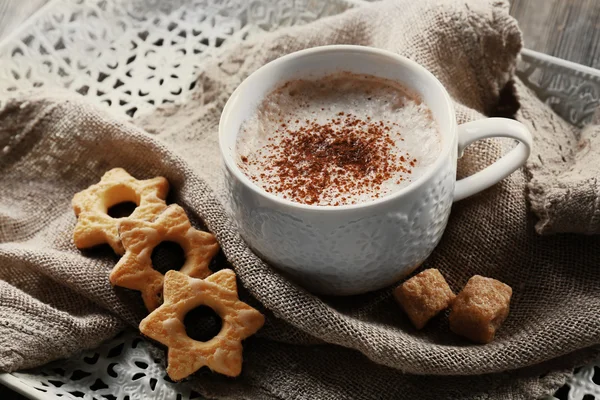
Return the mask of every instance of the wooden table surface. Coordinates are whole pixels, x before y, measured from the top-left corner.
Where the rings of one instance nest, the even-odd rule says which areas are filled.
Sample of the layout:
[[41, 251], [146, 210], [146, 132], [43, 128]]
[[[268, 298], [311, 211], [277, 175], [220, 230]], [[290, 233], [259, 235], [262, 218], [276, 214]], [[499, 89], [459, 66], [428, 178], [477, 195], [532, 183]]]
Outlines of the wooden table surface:
[[519, 22], [523, 35], [525, 47], [571, 61], [600, 69], [600, 0], [512, 0], [510, 12]]
[[[525, 47], [571, 61], [600, 69], [600, 0], [511, 0], [510, 13], [519, 21], [525, 43]], [[0, 0], [0, 40], [16, 29], [21, 23], [49, 0]], [[0, 385], [0, 399], [11, 400], [25, 398], [8, 390]]]

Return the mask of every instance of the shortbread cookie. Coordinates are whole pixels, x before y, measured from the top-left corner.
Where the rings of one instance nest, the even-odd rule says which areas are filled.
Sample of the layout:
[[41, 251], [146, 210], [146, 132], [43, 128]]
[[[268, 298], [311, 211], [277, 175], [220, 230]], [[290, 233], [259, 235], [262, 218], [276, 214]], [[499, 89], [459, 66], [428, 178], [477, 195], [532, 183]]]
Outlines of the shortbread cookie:
[[121, 221], [119, 229], [121, 240], [126, 252], [113, 269], [110, 275], [110, 284], [136, 290], [141, 291], [143, 300], [149, 312], [160, 306], [164, 275], [153, 268], [151, 257], [153, 249], [162, 242], [169, 241], [179, 244], [185, 253], [185, 262], [179, 272], [197, 278], [203, 278], [211, 274], [209, 263], [219, 250], [219, 246], [213, 234], [193, 228], [184, 210], [175, 203], [167, 207], [153, 222], [131, 219], [125, 219]]
[[[167, 346], [168, 350], [168, 359], [167, 372], [170, 378], [177, 381], [185, 378], [204, 366], [208, 366], [211, 370], [229, 376], [235, 377], [241, 373], [242, 363], [242, 340], [252, 335], [264, 325], [264, 316], [258, 311], [239, 300], [235, 274], [232, 270], [224, 269], [204, 279], [195, 279], [176, 271], [167, 271], [164, 283], [164, 303], [143, 320], [139, 326], [141, 333]], [[185, 314], [202, 304], [211, 308], [222, 318], [222, 329], [215, 337], [206, 342], [200, 342], [192, 339], [187, 335], [184, 323]]]
[[511, 287], [495, 279], [474, 275], [467, 283], [463, 289], [457, 296], [453, 303], [449, 318], [450, 330], [477, 343], [490, 343], [494, 338], [496, 332], [508, 316], [510, 300], [512, 295]]
[[74, 195], [72, 205], [78, 219], [73, 236], [76, 247], [80, 249], [88, 248], [105, 243], [109, 244], [116, 253], [121, 255], [125, 252], [118, 234], [118, 224], [122, 218], [113, 218], [107, 214], [109, 208], [123, 202], [132, 202], [138, 205], [128, 218], [144, 220], [150, 220], [156, 217], [166, 206], [165, 199], [169, 190], [168, 181], [163, 177], [158, 177], [146, 180], [138, 180], [134, 178], [122, 168], [114, 168], [104, 174], [99, 183], [93, 185]]
[[447, 308], [455, 298], [455, 295], [442, 275], [437, 269], [427, 269], [408, 280], [394, 290], [394, 296], [396, 300], [407, 314], [414, 326], [418, 329], [422, 329], [429, 320], [441, 311]]

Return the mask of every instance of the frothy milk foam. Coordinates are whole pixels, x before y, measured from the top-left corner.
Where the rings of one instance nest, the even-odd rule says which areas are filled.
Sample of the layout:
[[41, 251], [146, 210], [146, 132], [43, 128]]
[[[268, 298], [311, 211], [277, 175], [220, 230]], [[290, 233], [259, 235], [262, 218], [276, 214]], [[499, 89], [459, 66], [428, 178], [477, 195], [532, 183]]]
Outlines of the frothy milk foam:
[[295, 80], [277, 88], [267, 95], [252, 117], [242, 123], [236, 145], [237, 166], [256, 184], [274, 195], [300, 203], [316, 205], [338, 205], [364, 203], [390, 194], [415, 182], [437, 158], [441, 150], [441, 139], [439, 129], [428, 108], [417, 95], [395, 82], [377, 77], [343, 72], [312, 80]]

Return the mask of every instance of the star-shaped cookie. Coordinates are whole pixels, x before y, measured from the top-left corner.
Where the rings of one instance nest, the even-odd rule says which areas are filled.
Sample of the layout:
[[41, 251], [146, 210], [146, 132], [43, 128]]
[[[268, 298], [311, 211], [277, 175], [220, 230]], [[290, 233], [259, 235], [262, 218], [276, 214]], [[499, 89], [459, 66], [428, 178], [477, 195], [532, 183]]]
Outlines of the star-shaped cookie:
[[[144, 319], [139, 326], [141, 333], [167, 346], [168, 350], [168, 359], [167, 372], [170, 378], [177, 381], [190, 375], [202, 367], [207, 366], [215, 372], [234, 377], [241, 373], [242, 363], [242, 340], [250, 336], [260, 329], [264, 323], [264, 317], [260, 312], [239, 300], [235, 274], [232, 270], [224, 269], [204, 279], [195, 279], [176, 271], [168, 271], [165, 277], [164, 288], [164, 303]], [[213, 309], [222, 318], [222, 329], [215, 337], [206, 342], [195, 341], [187, 335], [183, 321], [186, 313], [203, 304]]]
[[171, 204], [153, 221], [146, 221], [127, 218], [121, 221], [119, 228], [119, 234], [123, 245], [126, 251], [124, 255], [115, 266], [110, 275], [110, 281], [112, 285], [119, 286], [140, 291], [144, 302], [148, 310], [152, 311], [160, 305], [161, 301], [164, 276], [153, 268], [151, 256], [154, 248], [162, 242], [169, 241], [179, 244], [183, 250], [186, 260], [180, 270], [183, 274], [198, 278], [203, 278], [211, 274], [209, 267], [210, 260], [219, 252], [219, 246], [213, 234], [193, 228], [183, 208], [175, 204]]
[[152, 219], [166, 207], [165, 199], [169, 190], [169, 182], [163, 177], [158, 177], [146, 180], [138, 180], [134, 178], [122, 168], [114, 168], [105, 173], [99, 182], [73, 196], [72, 205], [78, 219], [73, 236], [76, 247], [80, 249], [88, 248], [105, 243], [109, 244], [116, 253], [121, 255], [125, 252], [118, 233], [118, 225], [122, 218], [113, 218], [107, 214], [109, 208], [119, 203], [126, 202], [133, 202], [138, 205], [128, 218], [146, 220]]

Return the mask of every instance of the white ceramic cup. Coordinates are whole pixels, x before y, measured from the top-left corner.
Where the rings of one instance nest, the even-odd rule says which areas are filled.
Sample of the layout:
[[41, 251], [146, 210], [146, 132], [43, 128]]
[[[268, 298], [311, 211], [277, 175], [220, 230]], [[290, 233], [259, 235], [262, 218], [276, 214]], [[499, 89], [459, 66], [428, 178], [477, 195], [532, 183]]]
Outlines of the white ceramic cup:
[[[428, 257], [439, 241], [446, 226], [452, 203], [481, 191], [500, 181], [524, 164], [530, 153], [532, 139], [526, 128], [515, 120], [493, 118], [457, 125], [452, 102], [442, 84], [427, 70], [411, 60], [387, 51], [361, 46], [334, 45], [313, 48], [293, 53], [270, 62], [253, 73], [238, 87], [227, 102], [220, 119], [219, 136], [230, 206], [243, 238], [254, 251], [266, 261], [279, 268], [309, 290], [324, 294], [346, 295], [366, 292], [390, 285], [410, 273]], [[417, 92], [430, 108], [441, 130], [442, 149], [437, 160], [422, 176], [405, 188], [376, 200], [355, 205], [319, 206], [301, 204], [274, 196], [253, 183], [237, 166], [236, 139], [242, 122], [253, 114], [262, 100], [269, 92], [289, 80], [301, 78], [313, 79], [341, 71], [372, 75], [396, 81]], [[468, 145], [477, 140], [491, 137], [506, 137], [518, 140], [519, 144], [489, 167], [466, 178], [456, 181], [457, 159]]]

